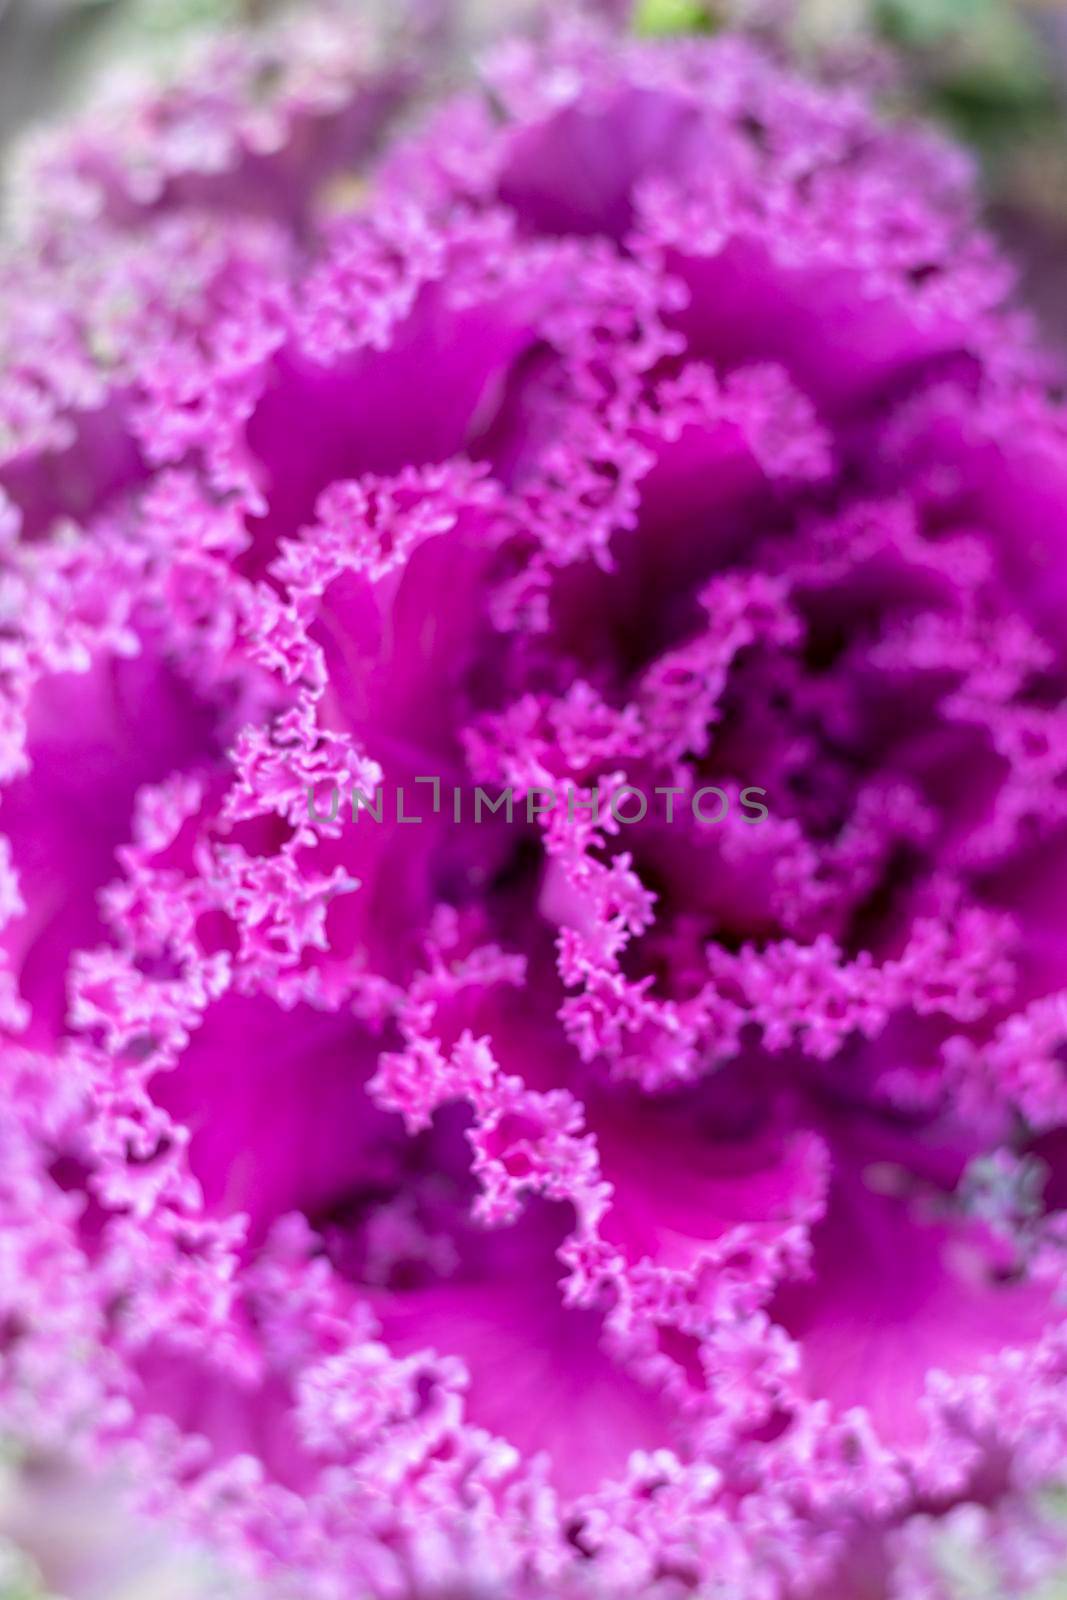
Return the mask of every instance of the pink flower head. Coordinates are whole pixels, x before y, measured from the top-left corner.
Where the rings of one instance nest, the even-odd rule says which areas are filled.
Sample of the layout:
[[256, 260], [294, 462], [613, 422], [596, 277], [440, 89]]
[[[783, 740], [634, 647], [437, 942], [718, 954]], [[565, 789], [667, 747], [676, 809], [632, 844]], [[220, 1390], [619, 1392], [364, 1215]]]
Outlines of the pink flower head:
[[1062, 1468], [1067, 1442], [1067, 1068], [1067, 433], [1048, 369], [975, 213], [966, 162], [927, 137], [883, 125], [858, 93], [803, 83], [737, 39], [640, 46], [579, 25], [498, 51], [487, 82], [363, 168], [405, 86], [352, 45], [230, 48], [197, 78], [51, 150], [38, 166], [24, 241], [0, 268], [0, 493], [3, 707], [0, 1256], [2, 1421], [23, 1438], [134, 1466], [148, 1500], [290, 1594], [325, 1600], [936, 1597], [943, 1530], [985, 1541], [1011, 1588], [1052, 1542], [1031, 1492]]

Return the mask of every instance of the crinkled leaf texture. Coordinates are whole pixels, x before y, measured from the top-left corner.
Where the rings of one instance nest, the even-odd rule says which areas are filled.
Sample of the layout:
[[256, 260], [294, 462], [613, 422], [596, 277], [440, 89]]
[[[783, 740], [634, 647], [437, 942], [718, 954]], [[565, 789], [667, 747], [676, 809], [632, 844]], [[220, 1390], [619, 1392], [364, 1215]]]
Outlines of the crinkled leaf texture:
[[[40, 155], [29, 231], [1, 268], [2, 751], [2, 1420], [26, 1439], [132, 1467], [150, 1505], [209, 1537], [280, 1593], [344, 1600], [588, 1597], [899, 1600], [941, 1595], [937, 1541], [949, 1526], [980, 1542], [1011, 1590], [1055, 1551], [1032, 1491], [1063, 1466], [1067, 1417], [1062, 1208], [1067, 1200], [1067, 434], [1049, 371], [996, 250], [976, 225], [967, 163], [926, 136], [881, 124], [858, 93], [800, 82], [740, 40], [631, 44], [579, 24], [496, 52], [486, 82], [369, 160], [406, 85], [347, 38], [226, 48], [201, 74]], [[422, 774], [456, 787], [673, 788], [677, 811], [628, 827], [579, 807], [509, 820], [417, 805], [421, 822], [310, 818], [306, 794], [408, 787]], [[699, 787], [764, 787], [769, 818], [700, 826], [687, 802]]]

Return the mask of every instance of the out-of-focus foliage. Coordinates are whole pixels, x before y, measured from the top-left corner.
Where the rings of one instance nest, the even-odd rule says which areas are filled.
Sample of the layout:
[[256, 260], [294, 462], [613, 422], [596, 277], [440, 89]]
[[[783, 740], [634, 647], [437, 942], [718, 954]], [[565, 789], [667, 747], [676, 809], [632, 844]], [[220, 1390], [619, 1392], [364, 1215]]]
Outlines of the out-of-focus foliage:
[[647, 36], [710, 32], [718, 25], [715, 8], [701, 0], [639, 0], [634, 15], [634, 26], [638, 33]]
[[172, 41], [174, 35], [195, 26], [241, 22], [256, 9], [244, 0], [0, 0], [0, 139], [10, 138], [21, 126], [72, 107], [79, 99], [96, 66], [119, 59], [135, 48]]
[[899, 112], [933, 114], [971, 145], [983, 163], [992, 219], [1020, 264], [1023, 293], [1061, 345], [1067, 349], [1067, 15], [1064, 0], [796, 0], [789, 27], [796, 49], [832, 61], [878, 56], [887, 75], [886, 99]]
[[[1067, 6], [1058, 0], [633, 0], [635, 27], [645, 35], [711, 31], [730, 25], [783, 34], [802, 56], [828, 58], [846, 65], [878, 53], [895, 60], [894, 87], [897, 97], [947, 119], [986, 159], [995, 191], [1067, 220]], [[281, 8], [279, 0], [0, 0], [0, 139], [25, 122], [56, 113], [78, 99], [98, 66], [158, 52], [165, 56], [183, 33], [205, 26], [251, 23]], [[481, 28], [486, 22], [500, 24], [528, 7], [520, 0], [456, 0], [456, 8]], [[388, 7], [388, 0], [333, 0], [361, 12]]]
[[951, 119], [962, 134], [990, 152], [1062, 126], [1062, 100], [1067, 71], [1067, 6], [1040, 0], [776, 0], [636, 0], [635, 20], [638, 31], [650, 35], [714, 30], [724, 26], [777, 28], [804, 54], [838, 55], [890, 45], [898, 57], [902, 86], [924, 104]]
[[1063, 347], [1067, 348], [1067, 60], [1067, 3], [1063, 0], [636, 0], [635, 24], [643, 34], [656, 35], [739, 27], [774, 36], [813, 68], [844, 76], [873, 73], [882, 79], [884, 101], [895, 113], [934, 115], [971, 146], [982, 161], [992, 217], [1022, 267], [1023, 292]]
[[868, 0], [864, 5], [800, 5], [797, 25], [831, 47], [842, 35], [840, 12], [851, 13], [853, 32], [860, 30], [889, 44], [899, 53], [901, 87], [908, 96], [948, 120], [995, 165], [997, 180], [1009, 179], [1019, 155], [1063, 135], [1063, 91], [1067, 76], [1067, 36], [1060, 25], [1067, 17], [1061, 8], [1009, 0]]

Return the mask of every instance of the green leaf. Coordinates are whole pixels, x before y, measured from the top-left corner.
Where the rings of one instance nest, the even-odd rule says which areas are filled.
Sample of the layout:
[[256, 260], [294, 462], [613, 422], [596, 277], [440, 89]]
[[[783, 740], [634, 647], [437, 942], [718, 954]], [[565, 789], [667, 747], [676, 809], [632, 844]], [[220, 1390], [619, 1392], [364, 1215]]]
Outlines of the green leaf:
[[717, 20], [710, 5], [704, 0], [638, 0], [634, 21], [635, 31], [643, 37], [660, 37], [683, 34], [707, 34], [715, 31]]
[[879, 0], [874, 9], [878, 23], [885, 32], [906, 45], [919, 47], [935, 45], [946, 37], [981, 24], [997, 6], [996, 0]]

